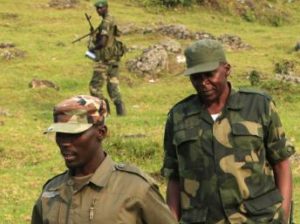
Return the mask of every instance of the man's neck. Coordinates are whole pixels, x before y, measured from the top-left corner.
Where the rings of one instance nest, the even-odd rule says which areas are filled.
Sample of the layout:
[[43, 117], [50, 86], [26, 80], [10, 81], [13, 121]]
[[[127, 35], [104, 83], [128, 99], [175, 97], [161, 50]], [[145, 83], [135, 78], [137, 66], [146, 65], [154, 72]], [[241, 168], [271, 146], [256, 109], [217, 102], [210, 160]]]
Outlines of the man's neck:
[[78, 177], [82, 176], [86, 176], [90, 174], [94, 173], [104, 160], [106, 156], [105, 152], [101, 150], [100, 153], [99, 153], [93, 157], [91, 161], [90, 161], [86, 164], [80, 167], [76, 168], [72, 170], [71, 171], [72, 175]]

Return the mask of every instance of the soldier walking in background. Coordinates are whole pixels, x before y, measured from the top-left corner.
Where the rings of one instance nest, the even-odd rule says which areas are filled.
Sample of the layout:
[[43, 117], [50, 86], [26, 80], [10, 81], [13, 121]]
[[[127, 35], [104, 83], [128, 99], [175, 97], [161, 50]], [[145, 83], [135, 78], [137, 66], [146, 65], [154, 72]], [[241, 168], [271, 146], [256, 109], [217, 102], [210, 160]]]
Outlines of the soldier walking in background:
[[227, 80], [232, 67], [227, 62], [224, 51], [220, 43], [214, 40], [201, 40], [194, 43], [185, 50], [187, 69], [184, 74], [189, 78], [197, 93], [186, 98], [178, 103], [170, 110], [165, 129], [164, 145], [165, 155], [162, 174], [168, 178], [167, 195], [167, 202], [173, 212], [178, 218], [182, 224], [201, 223], [232, 223], [236, 224], [243, 223], [253, 224], [260, 223], [287, 223], [289, 217], [292, 193], [292, 177], [289, 158], [294, 152], [294, 146], [288, 145], [276, 107], [270, 96], [260, 91], [244, 89], [234, 90]]
[[150, 177], [132, 165], [126, 165], [122, 163], [116, 164], [108, 154], [102, 149], [102, 142], [105, 138], [107, 134], [107, 127], [105, 124], [105, 118], [107, 113], [105, 101], [92, 96], [87, 96], [83, 95], [70, 98], [56, 105], [54, 109], [54, 123], [47, 129], [47, 133], [56, 133], [56, 142], [59, 148], [68, 170], [63, 173], [58, 175], [47, 181], [39, 198], [34, 206], [32, 214], [32, 224], [56, 224], [60, 223], [87, 224], [93, 223], [114, 224], [173, 224], [177, 223], [161, 195], [157, 186]]
[[124, 46], [121, 41], [116, 39], [120, 34], [114, 19], [108, 12], [108, 5], [107, 0], [98, 0], [94, 5], [98, 14], [98, 15], [102, 17], [102, 22], [91, 35], [88, 48], [90, 52], [92, 52], [96, 55], [93, 74], [92, 78], [89, 84], [90, 94], [99, 98], [107, 101], [104, 96], [103, 89], [105, 82], [109, 96], [113, 102], [116, 108], [116, 113], [121, 116], [126, 114], [124, 102], [123, 103], [119, 87], [119, 66], [120, 60], [124, 52]]

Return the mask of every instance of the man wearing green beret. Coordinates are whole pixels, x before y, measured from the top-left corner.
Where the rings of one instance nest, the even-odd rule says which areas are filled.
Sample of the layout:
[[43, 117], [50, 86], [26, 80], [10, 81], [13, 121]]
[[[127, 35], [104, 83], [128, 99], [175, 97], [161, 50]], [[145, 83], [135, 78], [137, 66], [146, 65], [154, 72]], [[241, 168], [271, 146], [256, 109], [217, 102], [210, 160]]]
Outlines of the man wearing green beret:
[[177, 103], [169, 112], [165, 128], [164, 145], [165, 156], [161, 173], [168, 178], [167, 195], [167, 203], [182, 224], [202, 223], [235, 224], [245, 223], [250, 224], [287, 223], [290, 211], [292, 192], [292, 177], [289, 158], [294, 152], [294, 147], [288, 143], [277, 111], [274, 103], [270, 96], [263, 92], [246, 89], [235, 90], [228, 81], [231, 70], [231, 66], [227, 61], [221, 44], [215, 40], [206, 39], [195, 42], [185, 50], [187, 68], [184, 75], [188, 77], [197, 93], [190, 96]]
[[34, 206], [32, 214], [31, 224], [89, 224], [93, 223], [102, 224], [173, 224], [177, 223], [160, 193], [158, 187], [152, 179], [135, 166], [122, 163], [115, 163], [102, 147], [102, 141], [107, 137], [107, 127], [105, 123], [105, 118], [107, 114], [107, 109], [105, 101], [92, 96], [80, 95], [65, 100], [58, 104], [54, 108], [54, 122], [46, 131], [46, 133], [55, 133], [56, 141], [68, 170], [48, 180], [44, 186], [42, 192]]
[[106, 87], [110, 98], [113, 102], [116, 108], [116, 114], [121, 116], [126, 114], [125, 105], [122, 99], [119, 86], [119, 66], [120, 60], [124, 52], [124, 46], [121, 41], [116, 39], [120, 34], [114, 18], [108, 12], [108, 4], [107, 0], [97, 0], [94, 5], [99, 16], [103, 18], [100, 24], [97, 28], [95, 32], [91, 35], [88, 47], [89, 51], [95, 53], [95, 63], [93, 71], [93, 75], [89, 85], [90, 94], [101, 99], [105, 99], [103, 91], [106, 81]]

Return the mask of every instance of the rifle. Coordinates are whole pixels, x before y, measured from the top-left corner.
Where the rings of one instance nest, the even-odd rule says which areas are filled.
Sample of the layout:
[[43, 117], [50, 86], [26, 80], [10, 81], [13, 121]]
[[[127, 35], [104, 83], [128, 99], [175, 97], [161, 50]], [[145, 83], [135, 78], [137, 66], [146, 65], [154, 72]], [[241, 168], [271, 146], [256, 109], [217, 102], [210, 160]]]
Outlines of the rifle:
[[90, 28], [90, 32], [93, 32], [94, 30], [94, 28], [90, 20], [91, 19], [91, 15], [90, 17], [86, 12], [85, 15], [85, 16], [89, 24]]
[[85, 16], [89, 24], [90, 28], [90, 33], [84, 35], [72, 41], [73, 44], [91, 35], [95, 33], [96, 31], [93, 26], [90, 20], [91, 19], [91, 15], [90, 17], [86, 12], [85, 15]]

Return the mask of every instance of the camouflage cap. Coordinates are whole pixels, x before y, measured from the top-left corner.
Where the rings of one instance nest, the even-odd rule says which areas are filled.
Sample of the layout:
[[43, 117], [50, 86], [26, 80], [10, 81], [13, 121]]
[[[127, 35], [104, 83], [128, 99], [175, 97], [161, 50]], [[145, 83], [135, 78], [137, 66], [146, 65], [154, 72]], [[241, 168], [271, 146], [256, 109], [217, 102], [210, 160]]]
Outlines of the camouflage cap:
[[70, 133], [80, 133], [90, 128], [93, 124], [104, 123], [107, 115], [107, 110], [105, 101], [92, 96], [84, 95], [80, 95], [65, 100], [56, 105], [53, 112], [54, 119], [54, 123], [50, 125], [50, 127], [44, 132], [47, 133], [53, 132]]
[[184, 53], [186, 58], [187, 69], [185, 70], [184, 75], [188, 75], [215, 70], [220, 64], [220, 62], [226, 62], [226, 58], [225, 53], [221, 44], [221, 43], [215, 40], [209, 39], [204, 39], [195, 42], [188, 47], [186, 48]]
[[108, 4], [107, 0], [99, 0], [95, 2], [94, 6], [97, 7], [103, 7], [108, 6]]

